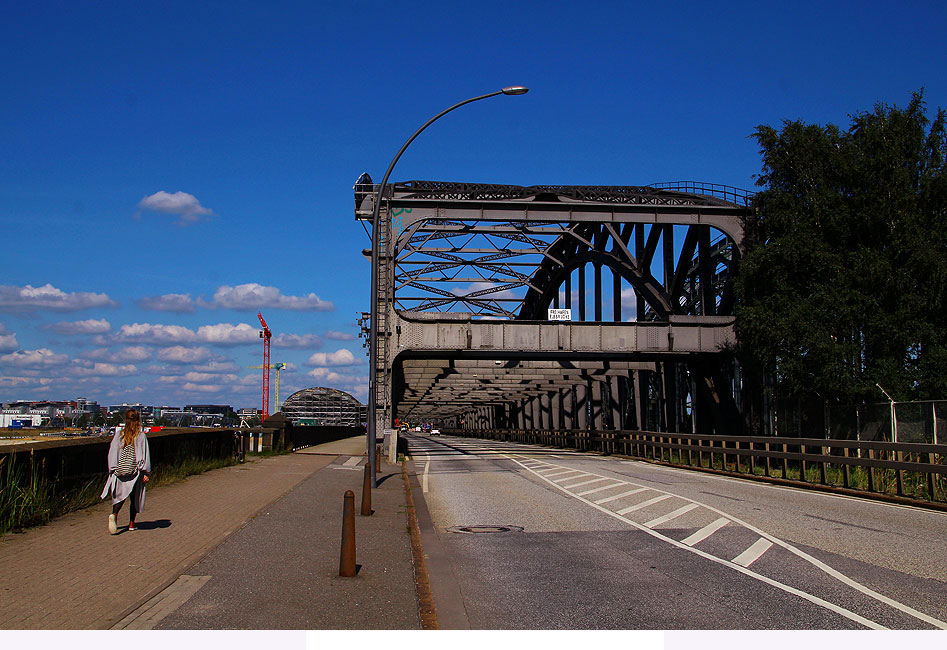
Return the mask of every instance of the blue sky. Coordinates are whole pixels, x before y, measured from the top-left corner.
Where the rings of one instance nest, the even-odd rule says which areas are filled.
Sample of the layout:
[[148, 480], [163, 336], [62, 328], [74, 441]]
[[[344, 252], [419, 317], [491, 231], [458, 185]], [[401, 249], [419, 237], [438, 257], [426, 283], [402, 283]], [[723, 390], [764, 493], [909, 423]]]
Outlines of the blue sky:
[[947, 49], [943, 44], [947, 7], [943, 2], [649, 3], [500, 2], [322, 3], [167, 2], [5, 3], [0, 24], [0, 227], [4, 233], [0, 282], [0, 401], [86, 397], [104, 404], [140, 401], [153, 404], [219, 403], [259, 407], [260, 375], [246, 366], [262, 363], [256, 312], [261, 309], [275, 337], [271, 361], [290, 364], [281, 379], [281, 397], [312, 385], [334, 386], [365, 400], [369, 373], [354, 319], [369, 306], [369, 266], [360, 253], [369, 241], [353, 217], [352, 184], [366, 170], [378, 181], [399, 146], [424, 120], [457, 101], [517, 83], [531, 88], [527, 96], [495, 98], [461, 108], [426, 131], [401, 159], [392, 178], [535, 184], [629, 185], [691, 179], [752, 188], [760, 163], [753, 128], [787, 119], [847, 124], [849, 114], [884, 103], [905, 105], [913, 91], [925, 86], [930, 112], [947, 105]]

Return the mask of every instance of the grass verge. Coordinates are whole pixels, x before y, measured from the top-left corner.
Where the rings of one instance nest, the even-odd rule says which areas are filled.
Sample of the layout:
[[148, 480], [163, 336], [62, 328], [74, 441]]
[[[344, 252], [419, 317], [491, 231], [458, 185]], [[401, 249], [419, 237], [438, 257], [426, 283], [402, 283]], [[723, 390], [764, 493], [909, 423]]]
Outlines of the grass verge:
[[[31, 455], [28, 461], [21, 460], [19, 456], [0, 456], [0, 536], [49, 522], [53, 518], [98, 504], [106, 478], [104, 474], [81, 481], [66, 482], [44, 479], [36, 469]], [[201, 459], [188, 457], [154, 468], [148, 487], [152, 489], [182, 480], [189, 476], [236, 464], [232, 458]], [[284, 454], [290, 451], [268, 451], [260, 454], [247, 454], [247, 460]]]

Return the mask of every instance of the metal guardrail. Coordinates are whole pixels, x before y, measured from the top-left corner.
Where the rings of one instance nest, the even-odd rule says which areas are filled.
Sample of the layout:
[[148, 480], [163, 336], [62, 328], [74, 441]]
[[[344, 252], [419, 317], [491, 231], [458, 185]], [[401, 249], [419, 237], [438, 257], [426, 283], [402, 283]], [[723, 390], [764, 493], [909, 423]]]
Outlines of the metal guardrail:
[[678, 466], [813, 486], [839, 491], [871, 495], [919, 503], [947, 504], [947, 445], [807, 438], [726, 436], [636, 431], [496, 430], [442, 430], [452, 435], [549, 446], [624, 455]]

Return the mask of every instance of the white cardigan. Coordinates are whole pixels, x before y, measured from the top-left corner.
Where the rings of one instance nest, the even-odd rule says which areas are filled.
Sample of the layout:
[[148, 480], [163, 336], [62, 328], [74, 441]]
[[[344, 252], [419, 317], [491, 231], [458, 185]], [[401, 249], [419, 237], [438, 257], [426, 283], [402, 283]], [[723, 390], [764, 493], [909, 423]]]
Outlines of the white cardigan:
[[[141, 473], [151, 474], [151, 463], [149, 447], [146, 435], [142, 430], [134, 440], [134, 444], [137, 470], [133, 475], [126, 480], [119, 479], [115, 473], [119, 458], [119, 454], [122, 447], [121, 430], [117, 430], [113, 436], [108, 453], [108, 463], [109, 475], [101, 496], [104, 500], [111, 492], [113, 505], [122, 502], [132, 494]], [[142, 484], [134, 504], [137, 511], [142, 512], [144, 505], [145, 493], [144, 484]]]

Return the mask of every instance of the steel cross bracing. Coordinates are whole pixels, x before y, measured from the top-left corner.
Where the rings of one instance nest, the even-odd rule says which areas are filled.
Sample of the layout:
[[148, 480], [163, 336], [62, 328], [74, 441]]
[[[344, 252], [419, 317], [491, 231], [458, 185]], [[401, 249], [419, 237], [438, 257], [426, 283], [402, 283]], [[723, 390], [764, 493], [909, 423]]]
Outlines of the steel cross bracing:
[[[709, 386], [709, 398], [719, 400], [725, 381], [703, 366], [733, 340], [731, 269], [741, 254], [748, 193], [728, 187], [687, 182], [654, 187], [519, 186], [413, 181], [389, 186], [382, 207], [382, 243], [379, 267], [379, 378], [377, 404], [384, 415], [378, 427], [391, 426], [394, 417], [413, 419], [456, 417], [478, 404], [520, 401], [585, 377], [597, 391], [594, 375], [565, 374], [553, 382], [529, 384], [527, 354], [545, 361], [611, 354], [632, 364], [612, 393], [633, 393], [637, 403], [652, 393], [658, 374], [661, 401], [676, 400], [676, 406], [662, 405], [665, 421], [677, 421], [695, 409], [702, 386]], [[447, 355], [492, 354], [498, 358], [490, 363], [521, 361], [527, 364], [504, 376], [448, 372]], [[375, 185], [356, 185], [356, 218], [365, 219], [372, 215]], [[418, 355], [440, 365], [429, 384], [412, 370]], [[545, 324], [547, 308], [572, 308], [572, 324]], [[551, 346], [548, 327], [557, 327], [557, 343]], [[599, 328], [588, 344], [589, 328], [574, 321]]]

